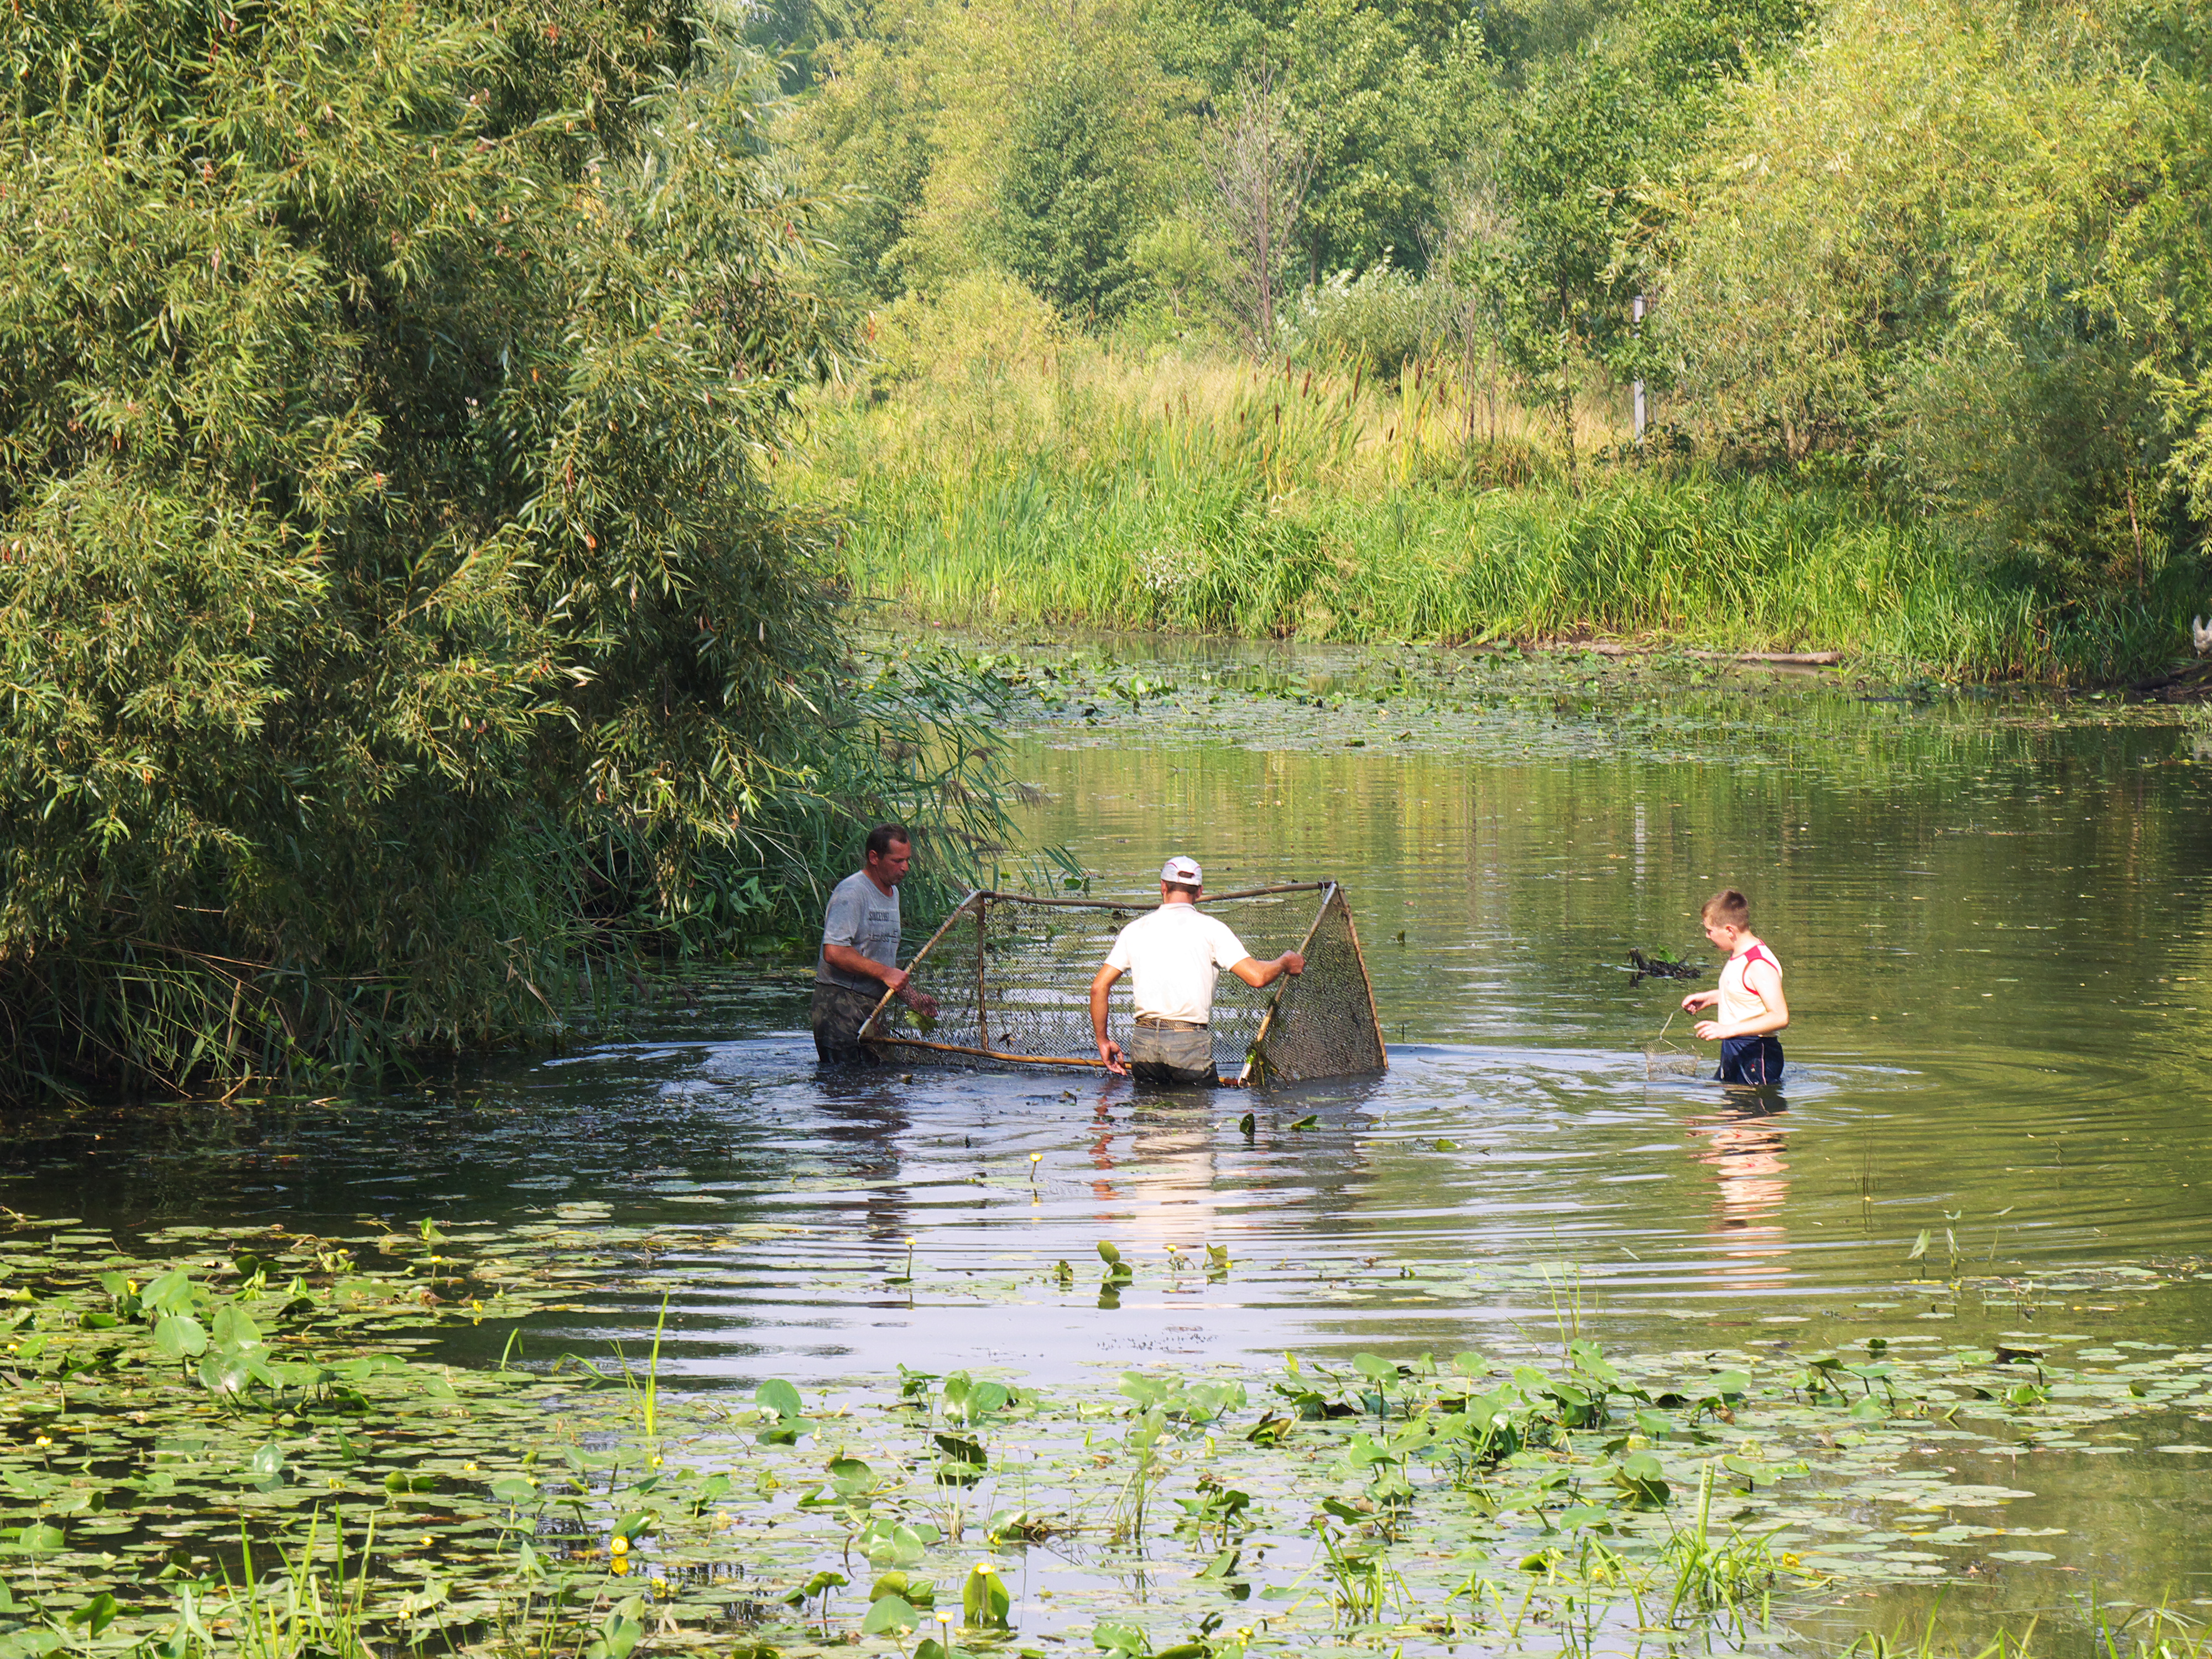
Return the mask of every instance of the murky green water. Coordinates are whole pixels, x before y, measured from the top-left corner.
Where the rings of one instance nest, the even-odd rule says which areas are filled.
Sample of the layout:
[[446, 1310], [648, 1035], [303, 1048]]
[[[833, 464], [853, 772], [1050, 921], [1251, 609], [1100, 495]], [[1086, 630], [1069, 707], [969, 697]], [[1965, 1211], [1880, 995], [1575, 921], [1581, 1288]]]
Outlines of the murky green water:
[[[1142, 894], [1166, 853], [1199, 856], [1214, 888], [1330, 876], [1349, 889], [1395, 1053], [1387, 1077], [1274, 1095], [1147, 1097], [1125, 1083], [1014, 1076], [820, 1077], [814, 1067], [798, 970], [720, 979], [619, 1041], [485, 1066], [386, 1098], [15, 1124], [1, 1203], [127, 1228], [252, 1218], [300, 1229], [550, 1212], [635, 1232], [635, 1284], [525, 1334], [541, 1356], [635, 1328], [674, 1285], [675, 1366], [700, 1379], [839, 1379], [908, 1365], [1000, 1364], [1049, 1382], [1161, 1360], [1182, 1365], [1316, 1351], [1513, 1352], [1579, 1321], [1613, 1346], [1740, 1350], [2025, 1338], [2075, 1355], [2114, 1340], [2205, 1344], [2212, 1310], [2193, 1259], [2211, 1255], [2212, 728], [2003, 702], [1877, 703], [1749, 677], [1656, 691], [1616, 675], [1460, 698], [1374, 686], [1338, 661], [1276, 660], [1309, 702], [1253, 701], [1220, 663], [1169, 663], [1133, 708], [1076, 699], [1015, 737], [1019, 772], [1045, 792], [1025, 828], [1076, 853], [1107, 893]], [[2042, 1449], [2029, 1469], [1956, 1474], [2034, 1490], [2010, 1519], [2069, 1531], [2005, 1603], [2037, 1606], [2093, 1581], [2141, 1599], [2205, 1596], [2202, 1501], [2185, 1462], [2114, 1441], [2104, 1457]], [[1782, 1099], [1748, 1108], [1706, 1082], [1650, 1070], [1644, 1051], [1685, 987], [1629, 981], [1627, 949], [1703, 951], [1698, 902], [1735, 884], [1788, 970], [1790, 1078]], [[1107, 1237], [1144, 1269], [1115, 1309], [1097, 1306], [1095, 1241]], [[1226, 1244], [1237, 1267], [1220, 1284], [1203, 1273], [1205, 1243]], [[2142, 1285], [2088, 1270], [2119, 1264], [2170, 1267]], [[1073, 1291], [1039, 1275], [1063, 1257], [1079, 1269]], [[2177, 1418], [2175, 1439], [2212, 1438], [2212, 1425]]]

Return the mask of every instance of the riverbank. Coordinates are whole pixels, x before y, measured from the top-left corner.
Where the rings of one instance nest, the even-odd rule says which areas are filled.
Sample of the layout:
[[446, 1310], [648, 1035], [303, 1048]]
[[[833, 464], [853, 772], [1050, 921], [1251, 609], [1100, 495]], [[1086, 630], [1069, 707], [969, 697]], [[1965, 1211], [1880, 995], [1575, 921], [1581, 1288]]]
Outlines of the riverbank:
[[1359, 378], [1163, 362], [1139, 368], [1045, 344], [1037, 360], [982, 354], [961, 374], [932, 360], [814, 403], [805, 459], [780, 479], [793, 500], [849, 518], [842, 567], [854, 592], [951, 623], [1150, 630], [1352, 642], [1602, 640], [1722, 652], [1832, 652], [1889, 678], [2116, 684], [2165, 669], [2182, 650], [2197, 568], [2178, 563], [2147, 587], [2114, 589], [2093, 604], [2057, 604], [1977, 553], [1947, 524], [1859, 489], [1676, 466], [1613, 446], [1571, 468], [1524, 435], [1478, 436], [1431, 391], [1374, 386]]
[[1783, 660], [1588, 641], [1520, 646], [1364, 645], [1109, 632], [1027, 635], [928, 623], [900, 612], [859, 636], [878, 660], [934, 660], [945, 676], [988, 687], [1001, 720], [1036, 731], [1052, 744], [1230, 744], [1265, 752], [1361, 751], [1500, 763], [1633, 756], [1644, 763], [1703, 762], [1761, 769], [1784, 754], [1826, 770], [1881, 768], [1866, 757], [1878, 733], [2084, 731], [2179, 734], [2155, 764], [2191, 766], [2212, 757], [2212, 709], [2128, 692], [2014, 683], [1947, 686], [1922, 673], [1898, 679], [1861, 663]]

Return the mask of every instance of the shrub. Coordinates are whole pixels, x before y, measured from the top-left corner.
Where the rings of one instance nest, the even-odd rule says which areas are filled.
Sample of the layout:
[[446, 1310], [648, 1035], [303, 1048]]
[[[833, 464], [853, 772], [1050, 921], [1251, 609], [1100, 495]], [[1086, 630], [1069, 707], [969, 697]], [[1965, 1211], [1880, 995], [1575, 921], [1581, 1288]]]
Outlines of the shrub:
[[776, 507], [763, 480], [821, 335], [792, 277], [805, 221], [760, 154], [757, 65], [715, 33], [562, 0], [495, 19], [436, 1], [283, 0], [246, 10], [60, 0], [0, 18], [10, 74], [0, 177], [0, 1092], [86, 1079], [169, 1085], [497, 1039], [556, 1018], [583, 947], [713, 950], [788, 922], [869, 811], [930, 811], [932, 780], [974, 774], [974, 750], [897, 686], [875, 696], [851, 681], [836, 637], [826, 526]]
[[1389, 380], [1424, 351], [1433, 329], [1432, 304], [1422, 282], [1384, 262], [1363, 273], [1339, 272], [1304, 290], [1285, 323], [1285, 349], [1308, 361], [1325, 365], [1364, 363], [1370, 371]]

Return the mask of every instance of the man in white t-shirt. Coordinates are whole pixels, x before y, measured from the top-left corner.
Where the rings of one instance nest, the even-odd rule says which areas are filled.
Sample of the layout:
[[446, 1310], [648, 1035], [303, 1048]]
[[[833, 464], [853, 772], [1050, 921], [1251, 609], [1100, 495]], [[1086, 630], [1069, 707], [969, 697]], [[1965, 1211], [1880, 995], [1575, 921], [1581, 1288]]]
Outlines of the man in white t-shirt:
[[[1263, 963], [1250, 957], [1230, 927], [1196, 909], [1203, 891], [1200, 866], [1186, 857], [1170, 858], [1162, 871], [1160, 906], [1123, 928], [1091, 987], [1091, 1013], [1099, 1054], [1109, 1071], [1156, 1085], [1218, 1086], [1209, 1018], [1218, 970], [1224, 968], [1256, 989], [1271, 984], [1283, 974], [1301, 974], [1305, 959], [1294, 951]], [[1111, 987], [1126, 972], [1132, 976], [1136, 1018], [1127, 1052], [1107, 1036], [1107, 1016]]]

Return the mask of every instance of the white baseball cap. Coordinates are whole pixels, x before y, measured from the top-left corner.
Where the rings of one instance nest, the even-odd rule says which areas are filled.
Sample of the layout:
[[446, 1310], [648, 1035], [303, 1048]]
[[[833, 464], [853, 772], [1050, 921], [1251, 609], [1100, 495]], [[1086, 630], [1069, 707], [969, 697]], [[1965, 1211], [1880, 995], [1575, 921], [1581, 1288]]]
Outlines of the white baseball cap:
[[1195, 861], [1187, 857], [1176, 856], [1168, 860], [1162, 868], [1161, 879], [1164, 883], [1185, 885], [1197, 885], [1202, 883], [1202, 871]]

